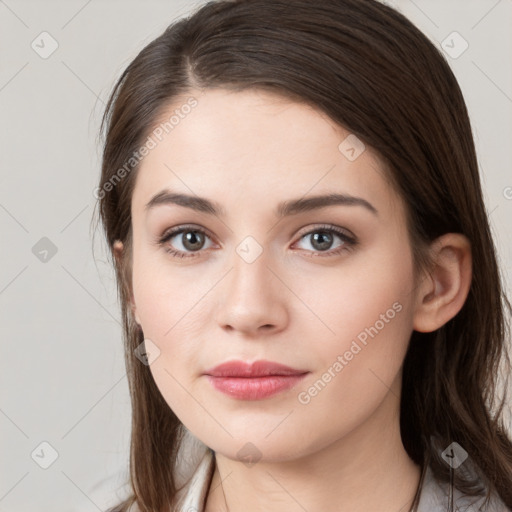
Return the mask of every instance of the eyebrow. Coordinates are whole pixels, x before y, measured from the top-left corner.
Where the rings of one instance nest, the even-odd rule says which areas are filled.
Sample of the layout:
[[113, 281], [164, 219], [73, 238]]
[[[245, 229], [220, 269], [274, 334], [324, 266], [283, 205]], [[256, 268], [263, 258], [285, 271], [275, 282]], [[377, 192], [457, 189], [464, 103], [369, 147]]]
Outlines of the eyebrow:
[[[281, 218], [334, 205], [353, 206], [359, 206], [363, 207], [378, 217], [378, 212], [376, 208], [365, 199], [347, 194], [337, 193], [313, 196], [285, 201], [279, 204], [276, 210], [276, 215]], [[163, 190], [154, 196], [145, 206], [146, 212], [160, 205], [167, 205], [172, 204], [188, 208], [203, 213], [214, 215], [220, 217], [225, 217], [225, 210], [220, 204], [202, 197], [180, 193], [175, 193], [168, 190]]]

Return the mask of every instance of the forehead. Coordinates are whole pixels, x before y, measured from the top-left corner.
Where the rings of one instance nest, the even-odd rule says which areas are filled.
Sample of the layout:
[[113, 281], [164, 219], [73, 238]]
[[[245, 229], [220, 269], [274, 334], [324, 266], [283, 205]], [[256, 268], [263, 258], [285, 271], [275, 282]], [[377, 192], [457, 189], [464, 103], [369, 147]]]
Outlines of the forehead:
[[[147, 203], [155, 194], [165, 189], [212, 198], [257, 209], [285, 198], [332, 192], [340, 192], [364, 197], [382, 205], [397, 197], [388, 182], [381, 162], [372, 149], [363, 145], [350, 131], [337, 124], [321, 111], [312, 107], [266, 91], [252, 90], [234, 92], [221, 89], [194, 91], [170, 104], [161, 114], [155, 124], [160, 140], [154, 134], [155, 146], [142, 160], [137, 175], [132, 203], [135, 208]], [[191, 96], [197, 101], [194, 107], [180, 110]], [[173, 124], [167, 123], [174, 114]]]

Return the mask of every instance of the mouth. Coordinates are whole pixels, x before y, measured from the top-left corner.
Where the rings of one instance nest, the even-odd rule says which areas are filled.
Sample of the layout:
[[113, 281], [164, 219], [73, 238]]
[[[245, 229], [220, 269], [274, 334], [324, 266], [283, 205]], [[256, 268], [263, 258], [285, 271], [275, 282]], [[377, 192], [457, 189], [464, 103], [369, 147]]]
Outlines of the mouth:
[[241, 400], [261, 400], [285, 391], [295, 386], [310, 371], [292, 368], [279, 363], [261, 360], [251, 364], [241, 361], [231, 361], [207, 370], [204, 374], [215, 389], [233, 398]]

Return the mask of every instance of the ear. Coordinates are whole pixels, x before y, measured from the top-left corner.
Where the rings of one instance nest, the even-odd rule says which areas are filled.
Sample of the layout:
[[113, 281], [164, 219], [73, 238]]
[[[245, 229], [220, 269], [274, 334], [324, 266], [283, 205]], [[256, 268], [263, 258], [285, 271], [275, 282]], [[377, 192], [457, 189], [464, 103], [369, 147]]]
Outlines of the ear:
[[[114, 256], [120, 268], [124, 268], [123, 265], [125, 264], [124, 257], [124, 245], [122, 241], [116, 240], [113, 245], [113, 250]], [[140, 326], [140, 321], [137, 312], [132, 290], [130, 290], [130, 307], [134, 318], [136, 323]]]
[[472, 267], [471, 246], [468, 238], [464, 235], [457, 233], [448, 233], [436, 239], [431, 245], [431, 254], [434, 262], [431, 271], [424, 277], [416, 292], [416, 302], [413, 320], [413, 329], [420, 332], [432, 332], [439, 328], [455, 316], [463, 306], [467, 297], [470, 288], [472, 277]]

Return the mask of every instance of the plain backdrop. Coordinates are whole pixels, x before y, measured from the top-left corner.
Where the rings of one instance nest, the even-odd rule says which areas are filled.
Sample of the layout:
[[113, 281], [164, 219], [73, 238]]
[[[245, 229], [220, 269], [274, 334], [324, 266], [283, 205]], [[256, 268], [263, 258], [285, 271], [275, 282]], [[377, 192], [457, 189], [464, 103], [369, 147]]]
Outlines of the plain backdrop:
[[[1, 111], [0, 164], [0, 302], [2, 350], [0, 360], [1, 389], [0, 402], [1, 455], [0, 512], [99, 511], [119, 501], [127, 474], [130, 421], [130, 407], [124, 368], [119, 311], [113, 277], [98, 231], [94, 258], [90, 224], [96, 202], [92, 194], [99, 176], [100, 153], [97, 137], [101, 113], [114, 81], [145, 44], [161, 33], [169, 23], [193, 10], [200, 2], [169, 0], [136, 1], [100, 0], [34, 1], [0, 0], [0, 105]], [[388, 3], [400, 10], [438, 46], [445, 49], [447, 59], [459, 80], [472, 120], [489, 217], [500, 256], [500, 264], [510, 293], [512, 250], [510, 223], [512, 208], [512, 0], [396, 0]]]

